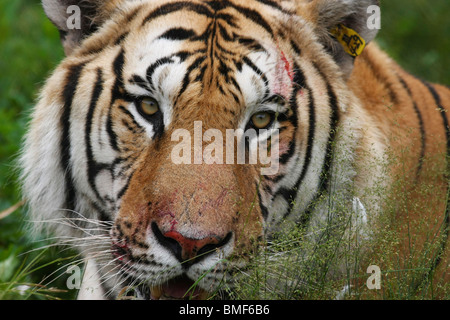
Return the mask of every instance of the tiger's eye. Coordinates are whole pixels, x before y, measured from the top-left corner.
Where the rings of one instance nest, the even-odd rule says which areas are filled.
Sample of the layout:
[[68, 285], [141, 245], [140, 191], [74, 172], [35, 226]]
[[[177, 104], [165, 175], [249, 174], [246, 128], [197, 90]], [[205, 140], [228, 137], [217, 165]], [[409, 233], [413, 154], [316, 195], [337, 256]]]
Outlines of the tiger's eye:
[[157, 113], [160, 109], [159, 110], [159, 105], [157, 101], [155, 99], [151, 98], [145, 98], [141, 100], [139, 104], [139, 108], [144, 115], [148, 116], [152, 116]]
[[258, 129], [263, 129], [267, 127], [271, 124], [273, 119], [273, 115], [271, 113], [265, 112], [261, 112], [254, 114], [251, 119], [253, 126]]

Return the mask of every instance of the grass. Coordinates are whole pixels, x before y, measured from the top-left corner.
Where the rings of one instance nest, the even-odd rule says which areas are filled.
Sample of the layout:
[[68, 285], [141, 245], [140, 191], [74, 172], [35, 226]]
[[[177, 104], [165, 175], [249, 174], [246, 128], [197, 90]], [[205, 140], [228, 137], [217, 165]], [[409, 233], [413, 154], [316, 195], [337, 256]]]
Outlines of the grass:
[[[0, 88], [0, 212], [9, 208], [21, 200], [17, 180], [18, 174], [15, 168], [15, 159], [18, 153], [22, 137], [25, 132], [28, 120], [28, 114], [34, 104], [38, 91], [51, 71], [62, 59], [63, 51], [60, 45], [58, 32], [45, 17], [39, 1], [35, 0], [0, 0]], [[48, 243], [38, 241], [31, 237], [24, 217], [25, 209], [21, 208], [0, 220], [0, 299], [47, 299], [51, 296], [64, 298], [71, 297], [66, 293], [55, 290], [45, 291], [45, 277], [61, 265], [58, 250], [33, 251]], [[56, 287], [65, 288], [64, 281], [57, 281], [52, 283]], [[23, 291], [16, 291], [19, 287]]]
[[61, 286], [55, 287], [49, 286], [56, 281], [59, 277], [55, 276], [53, 272], [44, 278], [40, 283], [28, 282], [30, 276], [48, 267], [56, 266], [68, 260], [72, 260], [72, 257], [62, 258], [57, 258], [47, 263], [44, 258], [50, 254], [48, 249], [43, 249], [31, 259], [26, 258], [22, 260], [21, 266], [8, 266], [8, 262], [13, 263], [15, 262], [14, 256], [10, 256], [5, 262], [2, 267], [6, 269], [0, 282], [0, 300], [8, 299], [23, 300], [35, 299], [58, 300], [65, 295], [67, 296], [68, 290], [58, 288]]
[[[46, 78], [63, 57], [63, 51], [60, 45], [58, 32], [46, 18], [38, 0], [0, 0], [0, 82], [0, 212], [12, 206], [21, 200], [14, 163], [28, 119], [28, 115], [33, 105], [39, 90]], [[450, 9], [449, 0], [400, 0], [394, 1], [382, 0], [382, 28], [377, 39], [378, 43], [397, 61], [410, 72], [430, 81], [450, 84], [450, 29], [450, 21], [447, 16]], [[0, 299], [27, 299], [72, 298], [75, 292], [63, 292], [42, 286], [50, 281], [47, 276], [67, 264], [66, 258], [73, 258], [74, 253], [53, 248], [42, 251], [36, 249], [48, 245], [48, 241], [35, 241], [26, 228], [24, 208], [22, 208], [0, 220]], [[320, 248], [309, 248], [315, 256], [330, 257], [318, 263], [320, 272], [302, 275], [296, 266], [299, 261], [304, 264], [306, 270], [314, 269], [313, 260], [294, 254], [289, 257], [283, 257], [283, 262], [275, 269], [273, 265], [283, 252], [296, 252], [301, 246], [305, 246], [303, 230], [294, 230], [293, 232], [274, 239], [270, 250], [254, 261], [266, 266], [254, 274], [236, 297], [241, 298], [295, 298], [299, 297], [320, 298], [331, 298], [342, 284], [323, 280], [330, 265], [336, 260], [331, 243]], [[411, 283], [428, 269], [430, 256], [436, 250], [432, 247], [421, 256], [421, 251], [410, 233], [409, 242], [413, 256], [392, 258], [395, 254], [395, 244], [399, 242], [398, 236], [393, 230], [382, 230], [379, 245], [390, 258], [383, 267], [383, 282], [390, 283], [374, 296], [378, 298], [401, 299], [416, 298], [418, 291], [424, 297], [434, 297], [426, 283], [418, 290], [411, 291]], [[282, 274], [291, 274], [294, 284], [288, 294], [283, 296], [271, 291], [265, 281], [275, 272]], [[400, 199], [393, 199], [385, 218], [388, 223], [395, 222], [394, 213], [409, 207]], [[368, 276], [363, 269], [348, 274], [346, 281], [365, 280]], [[49, 284], [53, 287], [65, 289], [65, 277], [54, 276], [57, 280]], [[429, 196], [433, 195], [433, 186], [427, 186], [421, 191]], [[353, 297], [364, 297], [363, 291], [352, 288]], [[290, 280], [285, 277], [276, 286], [286, 286]], [[430, 242], [438, 241], [436, 234], [430, 233]], [[349, 265], [353, 266], [356, 257], [348, 257]], [[306, 279], [306, 285], [299, 283], [296, 279]], [[24, 285], [30, 288], [23, 294]]]
[[[393, 188], [383, 203], [383, 208], [378, 217], [378, 224], [369, 221], [370, 237], [366, 237], [365, 229], [358, 237], [346, 231], [355, 226], [354, 221], [348, 214], [349, 210], [345, 205], [345, 200], [333, 194], [326, 199], [333, 204], [327, 212], [327, 218], [324, 223], [311, 230], [306, 230], [294, 225], [287, 233], [284, 229], [274, 236], [266, 250], [254, 258], [250, 269], [243, 271], [245, 275], [232, 294], [235, 299], [334, 299], [338, 298], [355, 299], [409, 300], [424, 299], [450, 299], [450, 284], [444, 279], [444, 275], [450, 272], [449, 266], [441, 265], [436, 269], [437, 260], [444, 253], [442, 249], [446, 239], [448, 211], [444, 211], [450, 206], [449, 193], [445, 183], [438, 183], [439, 178], [448, 173], [445, 164], [439, 168], [433, 167], [427, 172], [421, 173], [428, 178], [411, 188], [408, 182], [410, 178], [402, 172], [397, 178]], [[381, 290], [370, 290], [366, 284], [370, 276], [367, 272], [368, 266], [377, 265], [381, 271]], [[432, 218], [436, 208], [442, 208], [442, 214], [437, 218]], [[373, 193], [387, 193], [378, 187], [374, 187]], [[436, 159], [428, 159], [430, 165], [436, 163]], [[444, 198], [446, 206], [441, 204]]]

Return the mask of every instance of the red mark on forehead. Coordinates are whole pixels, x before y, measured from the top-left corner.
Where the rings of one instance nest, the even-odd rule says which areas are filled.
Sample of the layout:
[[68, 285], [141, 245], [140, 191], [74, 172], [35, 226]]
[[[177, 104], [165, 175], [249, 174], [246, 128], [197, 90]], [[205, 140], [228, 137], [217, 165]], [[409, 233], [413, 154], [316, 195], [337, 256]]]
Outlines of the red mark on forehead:
[[287, 99], [289, 99], [292, 92], [293, 83], [294, 79], [294, 71], [292, 65], [284, 52], [277, 46], [277, 50], [278, 54], [277, 59], [277, 63], [274, 76], [275, 76], [274, 83], [273, 92]]
[[285, 70], [287, 73], [291, 81], [292, 82], [294, 78], [294, 74], [290, 63], [286, 57], [286, 56], [283, 51], [279, 51], [281, 52], [281, 60], [283, 61]]

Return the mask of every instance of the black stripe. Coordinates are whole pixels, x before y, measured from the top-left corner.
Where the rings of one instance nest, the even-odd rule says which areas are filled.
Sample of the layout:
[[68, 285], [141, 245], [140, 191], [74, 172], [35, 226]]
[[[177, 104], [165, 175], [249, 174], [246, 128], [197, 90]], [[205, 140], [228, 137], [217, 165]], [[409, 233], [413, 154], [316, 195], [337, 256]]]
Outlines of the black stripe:
[[238, 37], [237, 41], [241, 44], [242, 44], [248, 47], [248, 49], [252, 51], [252, 52], [261, 51], [267, 53], [267, 52], [264, 48], [257, 40], [250, 38], [242, 37]]
[[301, 50], [293, 40], [290, 41], [292, 42], [290, 42], [293, 49], [296, 55], [297, 54], [299, 57], [301, 54]]
[[239, 93], [243, 94], [242, 93], [242, 91], [240, 86], [234, 77], [231, 77], [231, 83], [235, 88], [238, 92]]
[[123, 49], [119, 52], [113, 63], [113, 69], [115, 76], [115, 83], [112, 90], [112, 94], [111, 105], [108, 112], [108, 116], [107, 120], [106, 127], [110, 142], [110, 146], [116, 151], [119, 151], [117, 140], [117, 136], [113, 129], [112, 116], [112, 107], [114, 102], [118, 99], [124, 98], [124, 93], [122, 93], [120, 89], [122, 88], [123, 92], [125, 92], [123, 85], [124, 84], [123, 79], [123, 73], [124, 57], [125, 53]]
[[80, 76], [85, 64], [83, 64], [72, 66], [69, 71], [66, 80], [66, 84], [63, 91], [64, 106], [61, 118], [62, 134], [60, 145], [61, 153], [61, 166], [65, 176], [65, 207], [70, 210], [75, 210], [76, 196], [72, 174], [71, 155], [71, 139], [70, 137], [71, 123], [70, 119], [73, 100], [79, 81]]
[[[294, 89], [292, 95], [290, 99], [290, 107], [293, 113], [284, 121], [289, 121], [292, 125], [294, 129], [293, 136], [293, 140], [289, 144], [289, 148], [287, 152], [280, 157], [280, 164], [286, 164], [291, 158], [295, 152], [295, 142], [298, 125], [298, 108], [296, 98], [298, 93], [301, 89], [306, 87], [306, 81], [303, 73], [295, 63], [294, 65], [294, 76], [293, 81]], [[280, 174], [274, 178], [266, 177], [267, 179], [271, 180], [276, 183], [283, 179], [286, 175]], [[286, 194], [286, 189], [285, 191], [281, 190], [280, 194]], [[285, 199], [289, 202], [289, 197]]]
[[128, 178], [126, 183], [118, 193], [117, 196], [117, 200], [120, 200], [124, 195], [128, 189], [131, 182], [131, 180], [134, 174], [134, 171]]
[[235, 5], [231, 5], [231, 6], [245, 16], [246, 18], [251, 20], [262, 27], [270, 34], [272, 38], [274, 37], [272, 28], [270, 26], [268, 22], [256, 11], [250, 9]]
[[[131, 113], [131, 112], [122, 105], [120, 105], [119, 108], [125, 115], [129, 117], [132, 122], [133, 125], [139, 129], [139, 131], [143, 131], [145, 129], [137, 123], [134, 116]], [[136, 133], [138, 131], [133, 130], [132, 131]]]
[[[441, 245], [436, 254], [432, 266], [426, 275], [425, 274], [424, 280], [429, 279], [433, 275], [435, 270], [442, 260], [442, 257], [445, 252], [450, 234], [450, 201], [448, 201], [448, 197], [450, 194], [450, 182], [448, 175], [450, 171], [450, 129], [448, 120], [446, 114], [448, 111], [443, 106], [439, 95], [433, 86], [429, 83], [425, 81], [421, 80], [424, 85], [428, 88], [434, 99], [439, 112], [442, 118], [444, 127], [446, 133], [447, 145], [447, 152], [446, 156], [447, 164], [447, 169], [445, 174], [447, 182], [447, 200], [445, 214], [444, 219], [445, 219], [443, 228], [442, 232], [444, 235], [442, 240]], [[416, 285], [419, 287], [420, 283]]]
[[148, 22], [157, 18], [177, 11], [184, 10], [192, 11], [210, 18], [214, 17], [214, 13], [211, 9], [204, 5], [195, 4], [191, 2], [177, 2], [173, 3], [169, 3], [161, 6], [156, 9], [147, 16], [143, 21], [142, 25], [144, 25]]
[[152, 81], [152, 77], [157, 68], [165, 64], [169, 64], [174, 62], [171, 55], [168, 57], [164, 57], [159, 59], [150, 65], [147, 69], [146, 74], [147, 80], [153, 90], [154, 90], [153, 82]]
[[115, 40], [114, 45], [121, 45], [126, 38], [129, 34], [128, 30], [127, 32], [124, 33]]
[[309, 91], [309, 95], [310, 101], [308, 108], [309, 112], [309, 123], [307, 143], [307, 148], [305, 158], [305, 162], [303, 167], [302, 172], [296, 184], [297, 189], [300, 187], [306, 174], [310, 164], [312, 156], [312, 151], [314, 143], [315, 130], [316, 126], [315, 105], [313, 94], [313, 91], [305, 84], [306, 89]]
[[163, 39], [174, 40], [184, 40], [192, 38], [197, 36], [197, 34], [191, 29], [177, 28], [172, 28], [165, 32], [165, 33], [158, 37], [158, 39], [165, 38]]
[[277, 3], [275, 1], [269, 0], [256, 0], [256, 1], [266, 5], [271, 6], [271, 7], [283, 12], [285, 12], [281, 6]]
[[246, 64], [256, 73], [261, 77], [266, 87], [266, 90], [263, 100], [267, 99], [270, 95], [270, 91], [267, 84], [269, 83], [267, 78], [265, 74], [247, 57], [245, 55], [242, 60]]
[[339, 121], [339, 116], [338, 99], [331, 86], [330, 83], [325, 75], [315, 63], [314, 66], [325, 82], [327, 87], [327, 94], [329, 98], [330, 116], [330, 126], [329, 137], [327, 143], [327, 149], [322, 170], [321, 174], [321, 178], [320, 189], [319, 193], [322, 194], [326, 191], [329, 191], [330, 171], [333, 158], [333, 146], [337, 132], [337, 128]]
[[333, 146], [335, 139], [337, 131], [337, 126], [339, 119], [337, 108], [337, 99], [329, 84], [327, 84], [328, 88], [328, 94], [330, 98], [331, 113], [330, 122], [330, 126], [329, 138], [327, 144], [327, 149], [324, 161], [323, 168], [321, 172], [321, 176], [320, 189], [319, 193], [321, 194], [326, 191], [329, 191], [329, 184], [331, 175], [330, 171], [333, 158]]
[[135, 74], [136, 75], [131, 76], [131, 77], [129, 80], [130, 83], [133, 84], [134, 84], [144, 89], [144, 90], [151, 91], [152, 89], [149, 85], [147, 81], [145, 80], [140, 76]]
[[392, 85], [385, 76], [380, 73], [379, 70], [384, 70], [384, 68], [376, 68], [379, 66], [375, 66], [373, 61], [366, 55], [362, 55], [361, 57], [363, 58], [366, 63], [366, 64], [371, 70], [373, 74], [378, 81], [379, 83], [384, 84], [386, 89], [388, 92], [390, 100], [394, 105], [398, 105], [398, 98], [396, 94], [394, 88], [393, 90]]
[[[159, 59], [150, 65], [147, 69], [146, 74], [147, 80], [151, 87], [150, 89], [156, 90], [155, 89], [152, 80], [153, 75], [157, 68], [161, 67], [162, 65], [166, 64], [175, 63], [174, 58], [177, 57], [180, 59], [180, 62], [184, 62], [186, 59], [192, 55], [192, 53], [187, 51], [180, 51], [180, 52], [173, 54], [169, 56], [163, 57]], [[147, 84], [144, 81], [145, 85], [143, 86], [140, 83], [144, 80], [138, 76], [137, 77], [139, 78], [133, 78], [133, 80], [137, 80], [139, 81], [135, 82], [137, 84], [145, 88], [149, 88]]]
[[229, 84], [231, 83], [230, 74], [232, 71], [228, 64], [223, 61], [224, 60], [218, 59], [219, 60], [218, 63], [219, 65], [217, 69], [219, 73], [220, 74], [225, 77], [224, 78], [226, 83]]
[[124, 17], [124, 20], [129, 24], [133, 21], [142, 10], [144, 5], [140, 4], [142, 5], [139, 5], [135, 8], [129, 13]]
[[[294, 153], [295, 149], [295, 135], [293, 139], [293, 140], [289, 142], [289, 144], [288, 151], [281, 156], [279, 162], [280, 160], [280, 164], [285, 164], [290, 160]], [[278, 181], [277, 179], [275, 182]]]
[[446, 116], [447, 111], [446, 111], [442, 105], [441, 100], [439, 95], [433, 86], [429, 83], [425, 81], [421, 81], [428, 89], [432, 95], [435, 101], [435, 103], [442, 118], [444, 127], [444, 131], [446, 132], [447, 146], [447, 156], [450, 156], [450, 129], [448, 120]]
[[262, 203], [261, 195], [258, 184], [257, 185], [257, 191], [259, 202], [259, 206], [261, 210], [262, 215], [264, 220], [266, 220], [268, 216], [268, 210], [266, 206]]
[[337, 96], [335, 94], [330, 84], [323, 73], [315, 66], [320, 75], [324, 78], [327, 86], [327, 92], [329, 99], [329, 106], [331, 107], [330, 122], [330, 127], [329, 136], [327, 144], [327, 149], [321, 173], [318, 191], [308, 205], [306, 210], [300, 218], [297, 223], [301, 226], [305, 226], [310, 222], [311, 214], [315, 207], [317, 200], [328, 191], [330, 193], [330, 184], [331, 172], [330, 172], [333, 159], [333, 153], [334, 149], [333, 146], [337, 132], [338, 128], [337, 128], [339, 121], [339, 112]]
[[[230, 7], [236, 10], [247, 18], [251, 20], [262, 27], [273, 37], [273, 33], [272, 29], [269, 24], [257, 11], [237, 5], [226, 0], [220, 1], [213, 1], [207, 4], [216, 12]], [[272, 1], [266, 1], [266, 4], [270, 5], [270, 4], [274, 5]]]
[[[239, 26], [236, 22], [236, 18], [233, 16], [229, 14], [223, 13], [219, 13], [216, 15], [216, 19], [219, 23], [221, 20], [230, 26], [235, 28], [239, 28]], [[220, 22], [219, 25], [221, 25]]]
[[[225, 42], [234, 42], [236, 39], [235, 35], [229, 35], [228, 32], [228, 26], [223, 26], [222, 23], [218, 22], [217, 25], [217, 27], [219, 31], [220, 36], [222, 37]], [[226, 49], [217, 42], [216, 44], [219, 49], [225, 53], [229, 54], [230, 55], [234, 55], [234, 53], [233, 52]]]
[[296, 84], [295, 89], [291, 98], [291, 106], [292, 110], [296, 110], [298, 108], [297, 103], [297, 93], [302, 88], [306, 88], [309, 93], [310, 102], [308, 107], [309, 113], [309, 125], [307, 141], [307, 148], [305, 156], [305, 161], [300, 175], [293, 188], [289, 189], [285, 188], [281, 188], [275, 195], [281, 195], [289, 203], [289, 208], [283, 218], [286, 218], [293, 213], [294, 206], [297, 193], [306, 175], [311, 161], [314, 142], [315, 130], [316, 126], [315, 107], [314, 99], [312, 90], [307, 86], [303, 72], [298, 65], [294, 65], [294, 83]]
[[[296, 193], [298, 192], [301, 185], [305, 177], [312, 159], [312, 152], [314, 141], [315, 127], [315, 112], [314, 99], [312, 96], [312, 90], [308, 89], [310, 93], [309, 116], [309, 126], [307, 142], [307, 148], [305, 158], [305, 162], [303, 166], [302, 171], [294, 187], [286, 194], [285, 193], [285, 198], [289, 203], [289, 209], [286, 213], [283, 218], [286, 218], [292, 214], [293, 212], [296, 197]], [[286, 195], [288, 195], [289, 198], [286, 198]]]
[[[209, 56], [210, 62], [212, 66], [214, 66], [215, 58], [214, 60], [214, 55], [215, 49], [214, 51], [215, 44], [216, 32], [217, 32], [216, 28], [217, 22], [215, 22], [210, 24], [206, 33], [204, 34], [211, 40], [211, 44], [209, 46], [208, 44]], [[210, 85], [211, 85], [213, 80], [214, 74], [212, 71], [210, 74]], [[218, 60], [221, 61], [220, 57], [218, 57]]]
[[142, 25], [144, 25], [148, 22], [161, 16], [163, 16], [177, 11], [184, 10], [192, 11], [198, 14], [203, 15], [209, 18], [214, 18], [217, 11], [224, 9], [228, 7], [232, 7], [247, 18], [251, 20], [262, 27], [273, 37], [273, 33], [272, 29], [269, 24], [257, 11], [237, 5], [225, 0], [218, 2], [219, 1], [214, 1], [205, 5], [196, 4], [189, 2], [179, 2], [171, 3], [163, 5], [156, 9], [147, 16], [144, 20]]
[[177, 101], [173, 104], [176, 105], [176, 103], [182, 94], [184, 93], [188, 86], [190, 81], [190, 77], [191, 73], [201, 65], [206, 59], [206, 57], [204, 56], [199, 56], [189, 67], [186, 73], [182, 83], [182, 86], [177, 96], [176, 100]]
[[426, 147], [426, 135], [423, 118], [420, 110], [417, 105], [417, 104], [412, 95], [412, 93], [409, 87], [405, 81], [401, 76], [397, 75], [401, 84], [407, 92], [408, 96], [410, 97], [414, 110], [415, 113], [418, 119], [420, 132], [421, 136], [421, 150], [420, 155], [419, 162], [416, 173], [416, 178], [417, 180], [419, 176], [422, 169], [425, 155]]
[[100, 195], [96, 187], [95, 182], [95, 178], [98, 173], [102, 170], [108, 167], [108, 165], [104, 164], [97, 163], [94, 159], [92, 148], [91, 137], [92, 124], [94, 120], [94, 116], [96, 107], [100, 96], [103, 90], [103, 85], [102, 72], [100, 68], [97, 71], [97, 78], [92, 95], [91, 100], [86, 119], [85, 128], [86, 158], [87, 156], [87, 170], [88, 182], [95, 194], [98, 200], [104, 203], [104, 199]]

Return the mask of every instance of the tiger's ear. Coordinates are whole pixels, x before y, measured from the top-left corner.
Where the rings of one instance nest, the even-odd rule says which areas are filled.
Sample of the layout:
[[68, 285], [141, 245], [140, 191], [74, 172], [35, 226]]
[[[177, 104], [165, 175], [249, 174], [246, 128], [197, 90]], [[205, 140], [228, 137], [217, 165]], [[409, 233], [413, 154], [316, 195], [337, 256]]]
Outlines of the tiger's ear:
[[296, 0], [298, 14], [313, 23], [319, 39], [328, 51], [332, 54], [336, 61], [341, 67], [345, 75], [349, 76], [353, 68], [354, 58], [361, 53], [365, 45], [374, 39], [378, 31], [379, 26], [373, 23], [374, 15], [379, 14], [379, 0]]
[[66, 55], [70, 55], [75, 48], [77, 48], [82, 40], [94, 32], [108, 17], [112, 13], [110, 9], [115, 1], [77, 0], [42, 0], [42, 5], [47, 16], [58, 29], [60, 33], [62, 42]]

